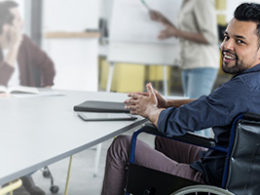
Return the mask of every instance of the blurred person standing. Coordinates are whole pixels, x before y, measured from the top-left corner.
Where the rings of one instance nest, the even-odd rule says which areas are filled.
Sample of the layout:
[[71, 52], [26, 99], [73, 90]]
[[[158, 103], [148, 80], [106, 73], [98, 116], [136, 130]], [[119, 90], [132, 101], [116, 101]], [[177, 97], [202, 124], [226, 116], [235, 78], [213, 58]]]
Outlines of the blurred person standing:
[[[48, 87], [52, 86], [55, 74], [54, 64], [44, 51], [43, 51], [35, 44], [32, 41], [29, 37], [23, 34], [23, 21], [19, 12], [17, 3], [13, 1], [2, 1], [0, 4], [0, 68], [0, 85], [9, 86], [14, 86], [21, 85], [25, 86], [42, 87]], [[39, 74], [35, 75], [37, 71]], [[39, 76], [38, 78], [35, 76]]]
[[[215, 6], [214, 0], [183, 0], [180, 10], [176, 26], [161, 13], [154, 10], [149, 10], [150, 18], [154, 21], [161, 22], [165, 27], [165, 29], [161, 31], [158, 37], [161, 40], [173, 37], [179, 38], [180, 52], [180, 60], [182, 71], [182, 85], [185, 97], [194, 98], [198, 98], [204, 95], [208, 95], [211, 91], [217, 76], [220, 60], [220, 55], [218, 45], [218, 41], [217, 24]], [[205, 136], [211, 136], [211, 130], [199, 131], [198, 134]]]

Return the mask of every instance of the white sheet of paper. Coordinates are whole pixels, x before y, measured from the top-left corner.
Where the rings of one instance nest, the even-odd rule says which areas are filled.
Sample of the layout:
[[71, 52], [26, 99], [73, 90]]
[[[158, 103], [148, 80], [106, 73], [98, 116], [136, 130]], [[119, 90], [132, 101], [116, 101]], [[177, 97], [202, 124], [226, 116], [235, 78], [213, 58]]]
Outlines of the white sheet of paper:
[[[158, 22], [155, 22], [150, 19], [148, 11], [149, 11], [143, 4], [140, 0], [114, 0], [114, 4], [113, 8], [112, 19], [110, 29], [110, 40], [113, 41], [134, 42], [145, 43], [161, 43], [170, 44], [178, 42], [175, 38], [171, 38], [163, 41], [158, 39], [159, 32], [165, 28], [163, 25]], [[146, 4], [148, 5], [150, 9], [158, 10], [163, 14], [171, 21], [176, 25], [176, 21], [181, 2], [180, 0], [145, 0]]]

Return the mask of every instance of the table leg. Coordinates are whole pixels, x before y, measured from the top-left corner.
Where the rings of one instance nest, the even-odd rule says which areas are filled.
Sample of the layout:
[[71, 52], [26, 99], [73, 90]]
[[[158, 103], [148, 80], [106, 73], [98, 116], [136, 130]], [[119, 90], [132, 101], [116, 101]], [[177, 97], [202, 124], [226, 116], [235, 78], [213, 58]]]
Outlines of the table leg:
[[96, 177], [97, 176], [100, 159], [101, 153], [102, 144], [98, 144], [96, 147], [95, 163], [94, 172], [93, 176]]
[[114, 63], [112, 62], [110, 62], [109, 71], [107, 83], [106, 90], [108, 92], [110, 92], [112, 83], [113, 73], [114, 67]]
[[167, 97], [168, 93], [168, 89], [167, 74], [167, 65], [164, 65], [163, 68], [163, 80], [164, 78], [163, 82], [163, 86], [164, 96]]
[[70, 159], [67, 173], [67, 177], [66, 182], [64, 195], [67, 195], [68, 193], [68, 188], [70, 176], [72, 163], [72, 158], [74, 157], [70, 156]]

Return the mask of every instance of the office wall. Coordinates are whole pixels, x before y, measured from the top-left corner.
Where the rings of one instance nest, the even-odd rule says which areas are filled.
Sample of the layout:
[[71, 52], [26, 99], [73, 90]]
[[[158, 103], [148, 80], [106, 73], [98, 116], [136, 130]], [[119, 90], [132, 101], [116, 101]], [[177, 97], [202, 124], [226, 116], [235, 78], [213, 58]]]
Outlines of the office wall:
[[[97, 63], [98, 49], [98, 38], [82, 38], [73, 37], [69, 38], [43, 38], [43, 47], [45, 49], [55, 62], [57, 74], [55, 80], [55, 88], [64, 89], [72, 89], [81, 90], [96, 91], [98, 84], [98, 67]], [[50, 32], [84, 32], [85, 29], [98, 29], [99, 5], [99, 1], [95, 0], [43, 0], [43, 34]]]
[[82, 31], [88, 28], [98, 28], [98, 21], [97, 21], [99, 14], [99, 1], [95, 0], [44, 0], [44, 18], [45, 22], [43, 28], [47, 31], [54, 31], [58, 30], [69, 31]]
[[233, 14], [236, 7], [240, 4], [246, 2], [251, 2], [260, 3], [260, 0], [227, 0], [227, 22], [228, 22], [233, 18]]

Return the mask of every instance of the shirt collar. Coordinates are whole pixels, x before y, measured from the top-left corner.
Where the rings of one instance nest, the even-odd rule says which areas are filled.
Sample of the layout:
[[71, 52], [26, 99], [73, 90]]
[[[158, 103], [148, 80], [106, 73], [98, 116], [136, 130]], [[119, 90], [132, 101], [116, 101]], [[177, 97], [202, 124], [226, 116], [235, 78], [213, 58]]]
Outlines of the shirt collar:
[[243, 73], [256, 72], [260, 71], [260, 64], [257, 65], [242, 72]]
[[242, 74], [245, 74], [253, 72], [260, 72], [260, 64], [255, 65], [254, 67], [247, 69], [242, 72], [238, 74], [233, 76], [234, 79], [237, 75], [238, 76]]

